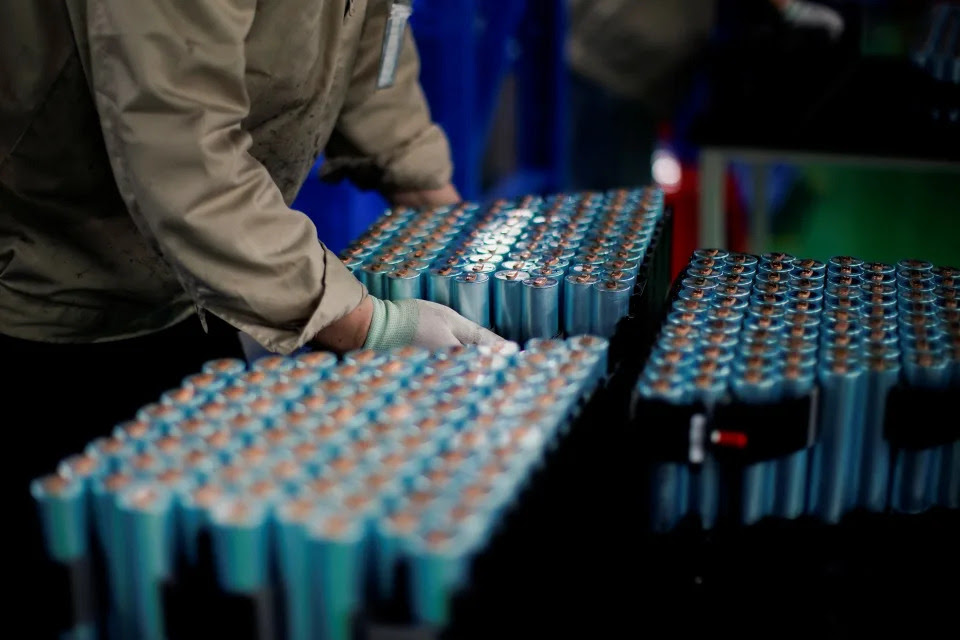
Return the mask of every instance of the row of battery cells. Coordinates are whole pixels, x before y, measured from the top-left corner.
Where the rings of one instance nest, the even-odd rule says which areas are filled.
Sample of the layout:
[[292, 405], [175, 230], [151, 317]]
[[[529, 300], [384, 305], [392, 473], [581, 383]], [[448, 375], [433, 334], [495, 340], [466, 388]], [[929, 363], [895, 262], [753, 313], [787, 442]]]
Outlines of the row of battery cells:
[[[792, 305], [810, 302], [795, 295], [780, 264], [766, 256], [759, 262], [756, 257], [714, 250], [698, 250], [685, 272], [681, 287], [640, 382], [640, 395], [676, 403], [686, 403], [696, 400], [712, 405], [729, 391], [743, 401], [756, 402], [779, 391], [780, 351], [791, 348], [802, 357], [801, 365], [810, 365], [811, 354], [804, 348], [812, 339], [815, 347], [816, 327], [804, 329], [794, 336], [786, 328], [789, 320], [800, 313]], [[790, 336], [803, 341], [796, 344], [789, 341]]]
[[[936, 386], [929, 383], [915, 355], [917, 315], [929, 301], [911, 292], [909, 265], [922, 264], [908, 259], [895, 266], [843, 256], [828, 261], [817, 377], [820, 388], [817, 441], [810, 454], [806, 512], [829, 522], [838, 522], [845, 513], [857, 508], [880, 512], [889, 507], [898, 511], [915, 512], [938, 504], [950, 505], [950, 490], [958, 491], [957, 470], [952, 464], [942, 465], [938, 456], [954, 456], [957, 443], [918, 454], [897, 450], [894, 460], [884, 433], [887, 403], [890, 391], [899, 383], [915, 389]], [[938, 383], [941, 387], [950, 382], [942, 376]]]
[[612, 336], [616, 322], [628, 312], [630, 295], [663, 209], [662, 194], [655, 189], [562, 195], [541, 199], [529, 197], [515, 203], [499, 202], [470, 218], [457, 238], [446, 238], [446, 250], [411, 262], [401, 260], [406, 245], [389, 244], [380, 254], [363, 256], [369, 237], [348, 249], [346, 261], [374, 295], [388, 299], [423, 298], [452, 307], [469, 319], [515, 341], [564, 335], [594, 334]]
[[[675, 306], [675, 313], [691, 312], [706, 300], [710, 317], [700, 326], [706, 328], [705, 339], [694, 348], [701, 354], [720, 350], [727, 361], [701, 359], [700, 367], [690, 386], [692, 397], [711, 405], [729, 391], [736, 400], [747, 403], [772, 402], [781, 397], [805, 395], [812, 387], [823, 284], [824, 265], [811, 260], [798, 260], [782, 254], [767, 254], [758, 259], [744, 255], [731, 255], [719, 250], [701, 250], [694, 255]], [[782, 512], [788, 517], [803, 506], [802, 482], [798, 490], [798, 476], [804, 475], [798, 461], [787, 460], [783, 470], [754, 464], [747, 470], [743, 500], [745, 521], [752, 522], [771, 512]], [[689, 505], [699, 511], [708, 527], [716, 517], [716, 472], [712, 461], [707, 461], [692, 488]], [[680, 510], [667, 510], [657, 519], [668, 529], [686, 509], [680, 497]]]
[[[710, 406], [728, 394], [743, 403], [764, 403], [809, 394], [813, 383], [825, 265], [813, 260], [799, 260], [784, 254], [767, 254], [758, 258], [716, 250], [698, 250], [691, 261], [664, 333], [676, 345], [677, 331], [701, 337], [693, 346], [699, 364], [684, 393], [672, 394], [672, 401], [689, 402], [697, 399]], [[661, 465], [656, 471], [653, 522], [658, 530], [670, 529], [687, 511], [697, 512], [706, 527], [714, 525], [719, 501], [719, 474], [715, 462], [709, 458], [690, 477], [688, 469], [679, 465]], [[751, 465], [744, 474], [743, 521], [752, 522], [771, 514], [793, 517], [803, 510], [806, 461], [802, 454], [773, 464]], [[687, 332], [682, 316], [702, 311], [705, 306], [707, 318]], [[641, 381], [640, 395], [670, 399], [649, 384], [651, 380]], [[659, 389], [669, 389], [661, 378]], [[649, 372], [657, 376], [657, 368]]]
[[867, 340], [866, 331], [871, 318], [883, 318], [891, 312], [882, 299], [870, 300], [865, 288], [863, 261], [847, 256], [830, 258], [827, 269], [820, 360], [817, 373], [820, 391], [817, 440], [810, 453], [806, 512], [832, 523], [838, 522], [845, 513], [857, 506], [861, 485], [861, 461], [873, 456], [864, 449], [866, 422], [868, 357], [896, 357], [896, 347], [883, 342], [884, 333]]
[[[565, 342], [539, 341], [518, 355], [513, 348], [460, 348], [434, 355], [410, 347], [386, 355], [365, 351], [349, 354], [341, 365], [323, 353], [261, 360], [248, 372], [240, 361], [216, 361], [118, 428], [112, 437], [93, 442], [84, 454], [66, 460], [55, 475], [36, 481], [31, 489], [40, 504], [50, 555], [65, 563], [88, 555], [92, 539], [105, 551], [111, 607], [129, 637], [163, 637], [163, 617], [157, 584], [170, 578], [177, 562], [198, 563], [200, 532], [210, 532], [219, 581], [227, 591], [250, 594], [268, 586], [270, 562], [280, 563], [284, 589], [292, 599], [287, 625], [293, 637], [345, 638], [351, 617], [367, 592], [387, 601], [397, 592], [395, 565], [401, 556], [412, 561], [411, 591], [415, 613], [423, 621], [442, 622], [451, 593], [463, 583], [463, 568], [491, 534], [501, 512], [510, 504], [549, 444], [562, 434], [583, 396], [593, 390], [605, 370], [605, 340], [585, 337]], [[86, 502], [93, 503], [89, 537]]]
[[[915, 388], [939, 390], [960, 386], [960, 332], [957, 321], [958, 299], [958, 270], [948, 267], [937, 267], [922, 260], [902, 260], [896, 266], [896, 284], [902, 371], [906, 383]], [[900, 450], [895, 453], [894, 470], [890, 490], [892, 508], [914, 514], [937, 505], [960, 507], [960, 441], [942, 446], [915, 450]], [[937, 419], [932, 414], [926, 419]]]
[[[513, 215], [535, 221], [511, 245], [508, 238], [499, 236], [505, 223], [494, 216], [491, 227], [479, 227], [469, 241], [482, 246], [460, 247], [467, 259], [482, 264], [446, 265], [428, 276], [426, 298], [450, 305], [467, 317], [512, 339], [523, 340], [532, 337], [556, 335], [561, 329], [570, 334], [582, 333], [591, 328], [597, 333], [609, 335], [615, 322], [623, 315], [632, 287], [640, 261], [648, 243], [650, 226], [655, 223], [656, 215], [648, 216], [645, 209], [640, 209], [644, 219], [628, 220], [622, 217], [625, 209], [636, 209], [639, 192], [622, 192], [602, 208], [588, 199], [578, 203], [575, 211], [569, 211], [570, 199], [555, 199], [549, 209], [535, 215], [528, 209], [514, 209], [507, 212], [506, 229], [515, 230]], [[616, 278], [619, 284], [604, 286], [603, 295], [593, 293], [600, 287], [591, 288], [587, 293], [598, 302], [570, 308], [583, 309], [598, 320], [590, 324], [569, 322], [560, 313], [565, 291], [560, 282], [568, 271], [590, 270], [586, 280], [609, 271], [607, 282]], [[595, 224], [628, 224], [641, 223], [640, 229], [622, 229], [603, 226], [608, 237], [591, 236], [589, 245], [580, 244]], [[487, 255], [488, 250], [510, 253]], [[611, 237], [622, 244], [613, 247]], [[500, 213], [492, 208], [491, 213], [496, 217]]]
[[[743, 521], [750, 523], [768, 515], [792, 518], [808, 511], [833, 523], [854, 506], [883, 511], [888, 503], [889, 449], [883, 435], [883, 420], [888, 390], [899, 381], [898, 308], [893, 267], [846, 257], [833, 258], [827, 267], [813, 260], [798, 260], [786, 255], [769, 254], [760, 258], [754, 296], [764, 296], [763, 305], [781, 303], [769, 298], [773, 285], [788, 284], [784, 320], [786, 335], [781, 341], [782, 379], [778, 397], [801, 396], [812, 390], [815, 375], [822, 385], [819, 440], [812, 452], [800, 451], [783, 460], [751, 465], [744, 474]], [[917, 464], [916, 485], [925, 487], [927, 505], [951, 503], [950, 495], [956, 496], [956, 443], [939, 453], [948, 461]], [[714, 264], [725, 252], [714, 250], [699, 250], [684, 282], [694, 289], [704, 284], [703, 278], [719, 278], [720, 286], [736, 284], [722, 271], [729, 261]], [[689, 508], [698, 509], [706, 527], [711, 524], [716, 502], [697, 488], [714, 483], [715, 473], [709, 458], [699, 471], [699, 481], [694, 481]], [[672, 527], [687, 508], [682, 498], [674, 502], [679, 508], [662, 510], [656, 525], [663, 530]], [[735, 390], [733, 395], [743, 403], [766, 396], [761, 388]], [[947, 286], [936, 289], [949, 300], [954, 271], [940, 268], [936, 272]], [[911, 461], [912, 454], [902, 454], [894, 469], [894, 483]], [[895, 491], [889, 502], [897, 510], [917, 510], [922, 507], [906, 507]], [[940, 320], [953, 321], [949, 304], [936, 307]], [[675, 307], [684, 313], [695, 308], [683, 294]], [[709, 402], [717, 396], [672, 396], [685, 403], [695, 398]], [[661, 486], [660, 504], [669, 503], [669, 482]], [[825, 327], [821, 335], [818, 364], [816, 335], [821, 324]], [[733, 257], [743, 265], [751, 262], [750, 257]], [[672, 482], [684, 491], [684, 477]], [[696, 380], [707, 389], [702, 371]], [[678, 476], [676, 468], [663, 471]], [[772, 379], [766, 381], [775, 390]]]
[[[833, 348], [835, 339], [830, 327], [822, 327], [821, 319], [824, 308], [832, 305], [836, 300], [825, 285], [827, 266], [817, 260], [798, 258], [780, 252], [760, 256], [743, 337], [744, 349], [750, 363], [743, 376], [732, 385], [734, 400], [746, 404], [768, 404], [808, 397], [815, 385], [817, 355]], [[770, 516], [794, 519], [803, 513], [807, 498], [808, 451], [799, 451], [779, 459], [756, 462], [745, 467], [741, 478], [740, 521], [748, 525]], [[715, 462], [711, 458], [703, 468], [708, 477]]]

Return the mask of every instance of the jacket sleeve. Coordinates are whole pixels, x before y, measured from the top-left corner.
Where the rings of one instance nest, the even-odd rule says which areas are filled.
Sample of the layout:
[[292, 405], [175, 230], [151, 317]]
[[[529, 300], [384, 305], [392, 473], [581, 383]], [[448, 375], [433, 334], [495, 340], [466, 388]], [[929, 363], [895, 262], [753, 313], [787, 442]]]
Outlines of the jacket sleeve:
[[406, 30], [397, 66], [394, 84], [390, 87], [378, 90], [376, 85], [384, 33], [391, 3], [385, 0], [370, 0], [348, 93], [336, 126], [326, 149], [326, 160], [321, 170], [322, 177], [327, 180], [338, 180], [346, 176], [363, 189], [379, 189], [383, 193], [440, 188], [450, 183], [452, 172], [449, 146], [443, 131], [432, 122], [427, 104], [419, 82], [419, 58], [409, 25]]
[[322, 328], [356, 308], [366, 293], [363, 286], [318, 239], [315, 227], [305, 215], [288, 208], [266, 169], [250, 155], [251, 138], [241, 125], [250, 108], [244, 80], [244, 42], [255, 14], [256, 0], [88, 0], [87, 24], [95, 99], [116, 182], [135, 222], [172, 266], [198, 306], [219, 316], [273, 351], [288, 353], [308, 341]]

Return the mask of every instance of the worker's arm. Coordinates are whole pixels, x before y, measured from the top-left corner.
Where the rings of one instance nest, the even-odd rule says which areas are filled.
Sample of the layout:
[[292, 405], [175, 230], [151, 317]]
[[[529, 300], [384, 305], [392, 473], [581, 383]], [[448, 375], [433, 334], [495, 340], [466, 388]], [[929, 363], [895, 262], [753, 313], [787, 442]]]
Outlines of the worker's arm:
[[460, 197], [451, 184], [452, 168], [448, 143], [441, 129], [433, 123], [419, 81], [419, 59], [410, 29], [406, 29], [392, 86], [378, 90], [377, 79], [380, 68], [383, 38], [391, 3], [385, 0], [370, 0], [368, 6], [349, 90], [334, 132], [325, 150], [326, 158], [322, 171], [324, 178], [332, 180], [348, 177], [362, 188], [379, 190], [395, 204], [407, 206], [427, 206], [456, 202]]
[[251, 138], [241, 125], [250, 110], [244, 80], [244, 41], [253, 20], [257, 2], [248, 0], [89, 0], [87, 18], [95, 98], [117, 185], [136, 224], [172, 266], [198, 306], [221, 317], [275, 352], [291, 352], [327, 327], [325, 334], [348, 348], [361, 345], [370, 322], [370, 307], [357, 311], [366, 294], [364, 287], [317, 238], [316, 229], [306, 216], [288, 208], [266, 169], [250, 155]]

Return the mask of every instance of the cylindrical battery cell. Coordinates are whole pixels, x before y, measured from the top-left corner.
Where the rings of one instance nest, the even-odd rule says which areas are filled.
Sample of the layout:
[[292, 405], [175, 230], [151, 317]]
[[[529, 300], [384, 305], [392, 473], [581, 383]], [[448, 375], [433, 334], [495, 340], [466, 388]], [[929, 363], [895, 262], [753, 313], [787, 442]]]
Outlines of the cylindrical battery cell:
[[612, 259], [607, 261], [603, 266], [608, 272], [621, 271], [627, 272], [636, 277], [639, 270], [639, 262], [635, 260]]
[[887, 502], [890, 461], [889, 446], [884, 436], [884, 422], [888, 392], [898, 383], [901, 368], [898, 359], [882, 358], [872, 358], [867, 362], [866, 377], [866, 414], [864, 422], [864, 436], [860, 456], [861, 482], [858, 491], [857, 505], [875, 512], [881, 512], [886, 508]]
[[387, 293], [385, 285], [385, 275], [393, 268], [383, 263], [374, 263], [363, 266], [360, 272], [361, 280], [365, 284], [370, 295], [383, 299], [387, 298]]
[[589, 334], [592, 329], [592, 319], [594, 300], [593, 285], [599, 281], [596, 275], [585, 273], [567, 275], [564, 281], [564, 305], [563, 324], [564, 332], [568, 335], [578, 335]]
[[620, 320], [629, 314], [630, 298], [633, 286], [613, 280], [594, 283], [594, 295], [592, 332], [606, 338], [612, 337]]
[[538, 338], [554, 338], [560, 333], [560, 288], [559, 283], [555, 278], [542, 277], [530, 278], [523, 282], [523, 339]]
[[397, 301], [407, 299], [423, 298], [421, 271], [402, 266], [386, 275], [387, 291], [390, 300]]
[[483, 274], [489, 277], [498, 270], [497, 265], [490, 263], [472, 263], [463, 267], [463, 273], [470, 273]]
[[603, 279], [609, 281], [614, 281], [628, 285], [630, 288], [631, 294], [635, 286], [637, 278], [636, 274], [622, 270], [607, 271]]
[[490, 279], [486, 273], [466, 272], [457, 276], [454, 280], [454, 307], [462, 316], [483, 327], [491, 328]]
[[459, 267], [451, 266], [442, 266], [430, 270], [426, 276], [426, 295], [428, 300], [447, 306], [453, 307], [453, 284], [454, 280], [461, 272]]
[[865, 371], [861, 365], [852, 362], [833, 361], [824, 364], [818, 373], [821, 388], [820, 433], [812, 454], [807, 510], [830, 523], [836, 523], [856, 502], [861, 444], [863, 440], [863, 422], [866, 399]]
[[510, 270], [508, 271], [499, 271], [494, 274], [493, 287], [493, 306], [494, 318], [493, 327], [495, 332], [506, 339], [520, 342], [523, 338], [523, 301], [524, 295], [523, 282], [530, 278], [528, 273], [522, 271]]

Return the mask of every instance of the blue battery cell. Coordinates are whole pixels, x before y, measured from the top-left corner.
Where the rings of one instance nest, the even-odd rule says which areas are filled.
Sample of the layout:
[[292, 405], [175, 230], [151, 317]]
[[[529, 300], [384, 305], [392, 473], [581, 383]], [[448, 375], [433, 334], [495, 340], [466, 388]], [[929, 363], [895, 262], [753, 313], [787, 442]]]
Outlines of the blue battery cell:
[[345, 354], [343, 360], [345, 364], [350, 364], [365, 367], [369, 367], [374, 368], [382, 366], [387, 360], [388, 356], [383, 353], [368, 349], [363, 349], [352, 351]]
[[128, 545], [125, 526], [117, 502], [117, 495], [128, 488], [134, 483], [132, 474], [122, 471], [113, 471], [94, 478], [90, 488], [93, 506], [94, 530], [95, 538], [104, 552], [108, 591], [108, 604], [111, 614], [111, 622], [116, 624], [123, 631], [130, 632], [133, 621], [133, 605], [131, 595], [131, 560], [126, 552]]
[[[749, 366], [739, 374], [735, 374], [730, 382], [731, 391], [736, 399], [747, 404], [763, 404], [772, 403], [778, 400], [781, 394], [782, 379], [775, 369], [780, 365], [771, 358], [766, 360], [762, 371]], [[734, 362], [736, 370], [739, 361]]]
[[[661, 330], [660, 335], [660, 339], [666, 341], [676, 338], [686, 338], [691, 340], [695, 340], [706, 334], [715, 332], [722, 333], [736, 333], [736, 329], [732, 330], [727, 324], [722, 321], [715, 321], [704, 326], [702, 330], [690, 325], [665, 325]], [[714, 325], [719, 324], [719, 328]]]
[[763, 274], [779, 274], [783, 280], [789, 279], [789, 275], [792, 271], [792, 267], [790, 263], [775, 261], [766, 262], [761, 260], [757, 268], [757, 276], [758, 280]]
[[707, 257], [705, 258], [698, 258], [694, 259], [689, 263], [691, 267], [700, 268], [720, 268], [722, 265], [722, 260]]
[[639, 261], [635, 260], [619, 259], [615, 258], [604, 263], [603, 267], [607, 272], [624, 271], [630, 274], [635, 278], [638, 274], [640, 266]]
[[743, 283], [752, 283], [756, 276], [756, 268], [751, 266], [726, 264], [723, 266], [722, 277], [727, 278], [735, 277], [740, 278]]
[[787, 325], [783, 328], [782, 335], [788, 338], [793, 338], [798, 340], [814, 342], [814, 344], [819, 336], [820, 330], [818, 326]]
[[760, 265], [772, 263], [782, 263], [786, 265], [791, 265], [797, 261], [796, 257], [790, 254], [779, 252], [771, 252], [760, 255]]
[[[810, 451], [805, 448], [771, 462], [773, 473], [771, 514], [777, 517], [795, 519], [804, 513], [807, 489], [807, 479]], [[782, 377], [782, 396], [787, 399], [807, 397], [815, 390], [815, 371], [812, 360], [809, 367], [786, 364]]]
[[[488, 262], [483, 263], [471, 263], [463, 267], [462, 272], [465, 274], [479, 274], [486, 275], [489, 279], [498, 269], [498, 265]], [[454, 285], [456, 290], [456, 282]]]
[[[610, 269], [605, 269], [604, 280], [610, 280], [625, 283], [631, 288], [631, 291], [636, 287], [637, 275], [635, 271], [620, 269]], [[609, 265], [610, 263], [605, 263]]]
[[89, 552], [87, 532], [89, 507], [86, 483], [81, 478], [67, 478], [60, 475], [52, 475], [32, 481], [30, 489], [31, 494], [38, 506], [45, 546], [50, 557], [59, 563], [71, 563], [86, 557]]
[[454, 277], [453, 294], [453, 306], [463, 316], [479, 325], [487, 328], [491, 327], [490, 278], [486, 273], [466, 272]]
[[425, 288], [423, 284], [422, 271], [411, 268], [407, 266], [401, 265], [386, 275], [386, 287], [388, 299], [395, 301], [410, 299], [416, 299], [423, 298]]
[[463, 583], [470, 561], [482, 537], [481, 528], [466, 526], [453, 531], [437, 528], [431, 528], [412, 537], [406, 545], [410, 560], [411, 590], [411, 601], [414, 618], [420, 623], [441, 626], [449, 621], [451, 601], [456, 589]]
[[[213, 507], [210, 525], [218, 582], [227, 592], [239, 594], [257, 594], [267, 587], [269, 567], [269, 544], [268, 511], [264, 503], [254, 499], [232, 498], [223, 501]], [[265, 497], [269, 494], [252, 486], [250, 495]]]
[[229, 377], [241, 374], [246, 370], [246, 364], [243, 360], [237, 359], [217, 359], [205, 363], [202, 367], [202, 372], [219, 376]]
[[702, 326], [709, 316], [701, 312], [697, 313], [686, 311], [673, 310], [666, 316], [665, 325], [687, 325], [695, 327]]
[[171, 577], [173, 569], [175, 541], [173, 501], [172, 494], [155, 486], [144, 485], [140, 486], [135, 485], [126, 489], [118, 498], [118, 506], [125, 531], [124, 536], [128, 546], [124, 548], [130, 555], [129, 579], [131, 607], [128, 631], [138, 638], [161, 640], [166, 637], [163, 610], [162, 584]]
[[810, 271], [816, 273], [825, 273], [826, 269], [826, 264], [817, 260], [809, 258], [797, 258], [792, 262], [793, 272], [802, 271]]
[[849, 256], [836, 256], [829, 259], [827, 266], [830, 271], [839, 271], [843, 268], [854, 268], [861, 269], [864, 262], [863, 260]]
[[[601, 376], [606, 374], [608, 362], [608, 355], [610, 344], [608, 340], [602, 337], [593, 335], [574, 336], [567, 339], [566, 343], [571, 352], [567, 359], [576, 363], [581, 363], [586, 368], [596, 367]], [[587, 353], [587, 358], [581, 355]]]
[[[681, 300], [677, 299], [672, 302], [671, 309], [673, 311], [690, 314], [706, 315], [708, 311], [715, 307], [711, 306], [712, 301]], [[735, 309], [731, 309], [733, 312]]]
[[863, 282], [860, 286], [860, 288], [866, 296], [880, 296], [885, 299], [891, 298], [894, 299], [898, 296], [898, 289], [893, 283], [883, 283]]
[[685, 275], [686, 277], [699, 278], [703, 278], [717, 280], [724, 274], [720, 268], [708, 267], [691, 267], [686, 268]]
[[359, 272], [366, 263], [366, 259], [373, 255], [369, 253], [360, 253], [356, 255], [343, 257], [341, 261], [348, 270], [355, 275]]
[[788, 308], [795, 311], [801, 311], [809, 313], [818, 313], [822, 310], [824, 302], [824, 296], [818, 290], [802, 289], [793, 289], [787, 293], [787, 298]]
[[950, 384], [950, 363], [943, 348], [938, 345], [925, 349], [917, 349], [917, 341], [906, 340], [903, 344], [905, 355], [903, 362], [903, 369], [904, 375], [909, 384], [922, 388], [937, 389], [947, 389]]
[[897, 263], [897, 272], [914, 272], [928, 274], [926, 273], [932, 274], [935, 266], [931, 263], [923, 260], [915, 259], [903, 259]]
[[637, 392], [640, 397], [651, 400], [656, 400], [676, 405], [688, 404], [692, 399], [692, 391], [682, 378], [673, 381], [661, 378], [650, 380], [641, 379], [637, 386]]
[[729, 252], [723, 249], [715, 248], [696, 249], [693, 255], [695, 259], [710, 258], [723, 262], [730, 254]]
[[[218, 393], [228, 385], [233, 377], [241, 374], [245, 371], [236, 367], [234, 360], [216, 360], [204, 366], [210, 365], [208, 371], [186, 377], [181, 385], [197, 394], [212, 395]], [[219, 366], [221, 373], [213, 373]], [[224, 373], [228, 370], [232, 373]]]
[[[939, 502], [944, 450], [952, 455], [952, 448], [935, 447], [926, 449], [912, 450], [903, 449], [896, 453], [891, 490], [891, 507], [899, 512], [916, 513], [927, 509]], [[909, 384], [920, 388], [945, 389], [950, 385], [949, 362], [942, 349], [932, 350], [916, 350], [907, 342], [902, 373]]]
[[386, 299], [388, 298], [386, 287], [386, 274], [392, 270], [391, 266], [387, 264], [378, 262], [372, 262], [361, 267], [358, 273], [360, 281], [365, 285], [369, 293], [375, 297]]
[[935, 505], [939, 496], [939, 492], [941, 453], [940, 448], [928, 448], [916, 450], [900, 450], [895, 454], [893, 477], [892, 475], [890, 505], [894, 511], [905, 513], [919, 513]]
[[[723, 281], [725, 277], [720, 279], [702, 278], [687, 277], [681, 280], [682, 289], [702, 289], [709, 293], [706, 298], [712, 297], [713, 293], [712, 292], [720, 285], [729, 284]], [[732, 283], [736, 284], [740, 283]]]
[[862, 271], [862, 277], [866, 278], [871, 275], [888, 275], [893, 276], [896, 271], [896, 267], [892, 265], [879, 262], [868, 262], [861, 265]]
[[[729, 374], [729, 368], [720, 366], [708, 372], [699, 373], [689, 380], [692, 396], [710, 409], [723, 400], [727, 391], [726, 379]], [[698, 365], [707, 364], [717, 365], [717, 360], [700, 360]]]
[[651, 493], [650, 500], [650, 526], [653, 531], [659, 533], [665, 533], [675, 528], [679, 521], [688, 513], [689, 505], [691, 476], [685, 465], [680, 463], [662, 463], [652, 466], [650, 480]]
[[493, 309], [494, 317], [493, 328], [496, 333], [507, 340], [519, 341], [523, 340], [523, 282], [530, 277], [525, 271], [499, 271], [494, 274], [493, 287]]
[[715, 308], [722, 309], [729, 309], [733, 311], [748, 312], [748, 301], [746, 298], [728, 295], [716, 295], [710, 300], [710, 304]]
[[[719, 286], [728, 286], [745, 287], [749, 289], [752, 285], [753, 280], [753, 276], [737, 274], [726, 274], [715, 280], [716, 284]], [[687, 278], [682, 282], [693, 281], [710, 281], [710, 279], [703, 278], [693, 279]]]
[[807, 511], [831, 523], [837, 523], [844, 513], [855, 505], [858, 491], [859, 462], [863, 439], [863, 420], [866, 403], [866, 375], [863, 366], [852, 362], [847, 363], [835, 362], [821, 367], [817, 373], [821, 388], [820, 421], [820, 435], [812, 453]]
[[558, 336], [560, 332], [560, 284], [556, 279], [545, 277], [533, 277], [523, 282], [523, 336], [525, 340], [532, 338], [552, 338]]
[[583, 335], [589, 333], [593, 329], [594, 285], [599, 281], [596, 275], [585, 273], [574, 273], [567, 276], [564, 280], [563, 313], [563, 330], [568, 335]]
[[772, 292], [785, 291], [789, 285], [791, 275], [791, 271], [769, 271], [761, 268], [754, 280], [754, 286], [757, 290]]
[[296, 366], [296, 362], [292, 358], [288, 358], [283, 356], [269, 355], [258, 359], [252, 364], [252, 371], [261, 371], [274, 374], [281, 374], [290, 370]]
[[749, 299], [751, 290], [749, 284], [735, 284], [719, 283], [713, 293], [717, 296], [729, 297], [741, 299]]
[[171, 425], [183, 420], [193, 408], [182, 408], [168, 404], [153, 403], [145, 406], [137, 412], [137, 420], [159, 425]]
[[309, 523], [307, 533], [308, 557], [313, 610], [312, 625], [315, 638], [322, 640], [346, 640], [351, 637], [351, 620], [362, 604], [365, 529], [362, 520], [350, 518], [347, 514], [334, 511], [320, 514]]
[[598, 278], [602, 277], [606, 270], [600, 265], [594, 264], [574, 263], [568, 268], [569, 275], [590, 274], [597, 276]]
[[374, 568], [376, 575], [376, 595], [382, 602], [391, 602], [399, 589], [400, 567], [405, 555], [405, 547], [416, 532], [422, 515], [419, 510], [404, 503], [381, 516], [375, 527]]
[[120, 451], [122, 446], [120, 443], [128, 443], [129, 446], [136, 447], [138, 443], [149, 440], [156, 435], [150, 422], [141, 420], [131, 420], [122, 422], [115, 427], [112, 433], [113, 438], [103, 441], [116, 443], [117, 451]]
[[864, 421], [864, 436], [860, 463], [861, 475], [861, 483], [859, 487], [857, 505], [875, 512], [881, 512], [886, 509], [888, 493], [891, 457], [889, 446], [884, 436], [884, 423], [887, 399], [890, 390], [900, 381], [900, 364], [898, 359], [872, 358], [867, 362], [866, 373], [866, 413]]
[[136, 451], [134, 443], [115, 437], [108, 438], [99, 438], [88, 444], [83, 454], [97, 461], [106, 474], [128, 468], [127, 458], [133, 456]]
[[910, 273], [902, 271], [898, 272], [896, 281], [898, 289], [901, 295], [916, 293], [920, 294], [931, 293], [936, 289], [936, 281], [933, 275], [929, 273]]
[[649, 236], [641, 236], [635, 241], [629, 240], [625, 236], [620, 238], [619, 242], [612, 245], [608, 256], [608, 261], [627, 261], [639, 264], [643, 262], [649, 246]]
[[669, 347], [665, 344], [657, 343], [652, 350], [649, 360], [650, 365], [661, 367], [664, 366], [671, 366], [679, 368], [691, 367], [696, 361], [696, 357], [693, 347], [683, 350]]
[[938, 488], [936, 499], [936, 505], [950, 509], [960, 508], [960, 440], [941, 446], [941, 455], [940, 474], [936, 484]]

